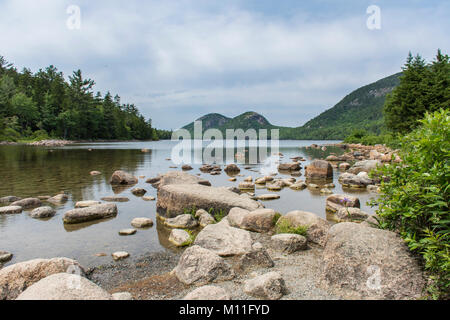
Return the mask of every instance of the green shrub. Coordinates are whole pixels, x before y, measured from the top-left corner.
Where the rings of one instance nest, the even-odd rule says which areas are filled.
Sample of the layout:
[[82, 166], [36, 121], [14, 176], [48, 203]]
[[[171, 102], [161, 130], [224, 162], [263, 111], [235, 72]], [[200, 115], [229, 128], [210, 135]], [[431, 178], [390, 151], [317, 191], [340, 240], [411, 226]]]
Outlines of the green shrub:
[[302, 226], [294, 227], [288, 220], [283, 219], [279, 220], [276, 226], [276, 233], [279, 234], [296, 234], [301, 235], [306, 237], [308, 228], [306, 227], [308, 226]]
[[381, 168], [379, 173], [390, 178], [389, 182], [383, 182], [381, 188], [382, 192], [377, 202], [379, 206], [378, 212], [382, 228], [398, 231], [405, 240], [411, 250], [422, 256], [432, 284], [428, 289], [429, 296], [435, 299], [444, 299], [450, 297], [450, 257], [449, 253], [450, 245], [450, 215], [449, 206], [450, 196], [450, 110], [441, 110], [432, 114], [427, 114], [420, 127], [401, 140], [401, 153], [402, 163]]
[[189, 234], [190, 238], [188, 240], [181, 244], [181, 247], [185, 247], [189, 246], [194, 243], [197, 235], [194, 231], [185, 229], [187, 230], [184, 230]]

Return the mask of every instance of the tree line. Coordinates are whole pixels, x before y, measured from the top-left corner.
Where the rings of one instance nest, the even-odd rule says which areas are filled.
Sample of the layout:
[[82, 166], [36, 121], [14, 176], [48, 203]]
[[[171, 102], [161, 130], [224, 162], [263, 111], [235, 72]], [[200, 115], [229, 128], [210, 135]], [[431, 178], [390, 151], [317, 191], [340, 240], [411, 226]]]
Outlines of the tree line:
[[122, 104], [118, 95], [113, 96], [109, 91], [104, 96], [98, 91], [95, 95], [93, 89], [95, 84], [93, 80], [83, 78], [81, 70], [74, 71], [72, 75], [66, 81], [62, 72], [52, 65], [33, 74], [30, 69], [25, 68], [20, 72], [0, 55], [0, 141], [17, 141], [23, 139], [29, 139], [38, 140], [50, 137], [74, 140], [154, 140], [170, 138], [171, 132], [153, 129], [151, 119], [145, 119], [134, 104]]

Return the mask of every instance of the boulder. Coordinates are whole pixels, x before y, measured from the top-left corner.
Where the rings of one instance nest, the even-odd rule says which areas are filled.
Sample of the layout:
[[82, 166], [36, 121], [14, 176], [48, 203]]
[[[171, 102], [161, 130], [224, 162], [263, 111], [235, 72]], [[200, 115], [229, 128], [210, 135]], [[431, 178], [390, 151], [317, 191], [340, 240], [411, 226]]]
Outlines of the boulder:
[[299, 251], [307, 249], [307, 239], [303, 236], [295, 234], [278, 234], [271, 237], [271, 244], [274, 249], [289, 254]]
[[75, 272], [84, 275], [84, 270], [77, 261], [66, 258], [56, 258], [52, 259], [37, 259], [19, 263], [0, 269], [0, 300], [13, 300], [29, 287], [44, 278], [51, 275], [66, 272], [72, 273]]
[[62, 193], [48, 199], [46, 200], [49, 202], [55, 204], [61, 204], [68, 201], [69, 197], [66, 194]]
[[75, 204], [75, 208], [84, 208], [93, 206], [101, 204], [101, 202], [99, 201], [80, 201]]
[[192, 215], [188, 214], [178, 215], [177, 217], [164, 220], [164, 224], [168, 227], [170, 228], [185, 229], [189, 229], [194, 228], [198, 226], [198, 222], [196, 221]]
[[271, 272], [266, 274], [265, 274], [246, 281], [244, 287], [244, 292], [251, 296], [263, 299], [274, 300], [280, 299], [283, 295], [287, 293], [287, 289], [284, 281], [280, 274], [276, 272]]
[[137, 230], [135, 229], [131, 229], [132, 228], [128, 229], [123, 229], [119, 231], [119, 235], [124, 236], [128, 236], [136, 234]]
[[22, 200], [21, 199], [21, 198], [13, 196], [8, 196], [0, 198], [0, 204], [9, 204], [14, 202]]
[[228, 213], [231, 208], [240, 207], [249, 210], [255, 210], [263, 206], [254, 200], [244, 198], [233, 192], [225, 188], [217, 188], [204, 186], [196, 184], [177, 184], [175, 185], [166, 185], [158, 189], [158, 195], [157, 208], [160, 215], [167, 218], [171, 218], [184, 213], [185, 209], [195, 208], [199, 209], [221, 211]]
[[279, 171], [297, 171], [301, 170], [301, 166], [300, 163], [296, 162], [292, 162], [294, 163], [284, 163], [279, 165], [278, 168]]
[[301, 181], [291, 185], [290, 188], [293, 190], [299, 191], [303, 190], [307, 188], [307, 184], [304, 182]]
[[349, 163], [343, 162], [345, 163], [341, 163], [339, 166], [339, 170], [342, 171], [346, 171], [350, 169], [351, 165]]
[[226, 166], [224, 170], [227, 173], [232, 174], [236, 174], [240, 172], [240, 171], [239, 167], [235, 164], [230, 164]]
[[116, 204], [100, 204], [102, 205], [97, 205], [85, 208], [75, 209], [66, 212], [63, 218], [64, 223], [69, 224], [75, 224], [95, 220], [108, 218], [116, 216], [118, 212]]
[[395, 233], [384, 230], [366, 227], [353, 223], [340, 223], [330, 229], [326, 246], [323, 255], [323, 266], [322, 281], [326, 286], [350, 297], [358, 299], [386, 299], [390, 300], [409, 299], [418, 299], [422, 296], [425, 283], [420, 263], [413, 255], [403, 240]]
[[226, 290], [216, 286], [208, 285], [196, 289], [184, 297], [183, 300], [199, 300], [204, 301], [209, 300], [213, 300], [217, 301], [222, 300], [231, 300], [231, 296], [229, 292]]
[[277, 224], [281, 224], [287, 221], [291, 226], [296, 227], [303, 226], [307, 227], [307, 239], [312, 242], [323, 246], [325, 245], [327, 233], [330, 227], [329, 222], [319, 217], [313, 213], [302, 211], [293, 211], [283, 216], [278, 220]]
[[188, 171], [193, 170], [193, 167], [189, 165], [183, 165], [182, 168], [183, 171]]
[[243, 181], [245, 182], [241, 182], [238, 187], [239, 187], [240, 190], [254, 190], [255, 188], [255, 184], [252, 182], [247, 182]]
[[274, 263], [272, 259], [268, 253], [263, 247], [261, 243], [257, 242], [258, 243], [253, 244], [251, 251], [239, 256], [236, 265], [237, 270], [245, 271], [254, 268], [259, 268], [261, 267], [266, 268], [270, 268], [274, 267]]
[[153, 220], [149, 218], [136, 218], [132, 220], [131, 225], [136, 228], [148, 228], [153, 226]]
[[256, 200], [264, 201], [268, 201], [280, 199], [281, 197], [280, 195], [276, 194], [262, 194], [264, 195], [260, 195], [256, 196]]
[[266, 188], [271, 191], [280, 191], [284, 188], [285, 184], [280, 180], [276, 180], [266, 184]]
[[198, 234], [194, 243], [197, 245], [212, 251], [220, 256], [224, 256], [224, 257], [244, 254], [252, 250], [252, 241], [250, 232], [236, 228], [230, 226], [226, 218], [219, 223], [206, 226], [199, 234]]
[[364, 160], [362, 161], [356, 162], [349, 170], [349, 172], [353, 174], [357, 174], [361, 172], [366, 172], [368, 173], [380, 166], [382, 165], [381, 161], [377, 160]]
[[330, 163], [324, 160], [315, 160], [309, 164], [306, 168], [306, 174], [305, 174], [307, 179], [331, 179], [333, 176], [333, 168]]
[[185, 246], [190, 245], [192, 240], [190, 235], [187, 231], [179, 229], [173, 229], [170, 234], [169, 238], [169, 242], [178, 247], [182, 247]]
[[185, 250], [180, 259], [174, 271], [176, 276], [180, 282], [189, 285], [195, 284], [196, 285], [203, 285], [217, 281], [224, 281], [234, 279], [234, 273], [231, 267], [223, 258], [211, 251], [196, 245]]
[[346, 208], [340, 208], [336, 213], [331, 216], [331, 219], [335, 221], [336, 222], [361, 222], [366, 220], [369, 216], [368, 214], [362, 211], [358, 208], [348, 207]]
[[345, 173], [341, 175], [340, 174], [339, 181], [344, 187], [353, 188], [365, 188], [369, 185], [375, 184], [374, 183], [374, 181], [367, 176], [367, 173], [363, 172], [361, 172], [361, 173], [357, 175], [349, 173]]
[[133, 188], [135, 189], [131, 190], [132, 194], [136, 196], [140, 197], [144, 196], [147, 192], [145, 189], [141, 188]]
[[13, 256], [13, 254], [5, 251], [1, 251], [0, 249], [0, 264], [5, 263], [11, 260]]
[[123, 171], [115, 171], [111, 177], [110, 180], [110, 184], [115, 185], [133, 185], [138, 183], [138, 178], [134, 176], [133, 175]]
[[106, 291], [87, 279], [78, 275], [65, 273], [57, 273], [49, 276], [37, 282], [29, 287], [18, 296], [16, 300], [65, 300], [63, 301], [72, 300], [112, 300], [112, 296]]
[[130, 201], [129, 198], [122, 196], [107, 196], [109, 197], [105, 197], [101, 198], [102, 201], [111, 202], [126, 202]]
[[360, 202], [358, 198], [351, 196], [335, 194], [334, 194], [330, 196], [329, 196], [326, 201], [326, 211], [330, 213], [334, 213], [338, 211], [339, 209], [343, 208], [347, 208], [351, 207], [356, 208], [360, 208]]
[[275, 211], [271, 209], [259, 209], [249, 213], [244, 216], [241, 224], [241, 228], [244, 229], [255, 232], [264, 233], [271, 231], [274, 228], [275, 224], [274, 220], [276, 215]]
[[188, 185], [192, 184], [196, 185], [197, 184], [207, 186], [211, 186], [211, 183], [209, 181], [203, 180], [196, 176], [183, 172], [173, 171], [167, 173], [158, 177], [156, 181], [152, 183], [152, 186], [158, 189], [168, 185]]
[[51, 207], [47, 206], [43, 207], [40, 207], [33, 210], [30, 214], [31, 217], [36, 219], [40, 219], [53, 217], [56, 213], [56, 210]]
[[22, 209], [27, 209], [32, 208], [39, 207], [42, 205], [41, 201], [37, 198], [26, 198], [12, 203], [11, 206], [18, 206], [24, 208]]
[[208, 225], [216, 223], [216, 222], [213, 216], [212, 217], [209, 213], [205, 213], [200, 216], [199, 221], [200, 226], [204, 228], [205, 227]]
[[0, 207], [0, 215], [3, 214], [18, 214], [22, 212], [23, 210], [21, 206], [8, 206], [4, 207]]
[[231, 209], [227, 217], [228, 222], [230, 226], [238, 228], [241, 228], [244, 217], [250, 213], [250, 211], [240, 208], [234, 208], [232, 209]]

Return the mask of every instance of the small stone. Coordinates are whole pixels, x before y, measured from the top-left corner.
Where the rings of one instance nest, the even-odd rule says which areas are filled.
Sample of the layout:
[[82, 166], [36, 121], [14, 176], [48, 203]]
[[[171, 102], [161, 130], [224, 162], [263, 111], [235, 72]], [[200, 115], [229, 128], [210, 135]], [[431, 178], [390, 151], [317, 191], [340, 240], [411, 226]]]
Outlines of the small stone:
[[7, 204], [12, 203], [18, 201], [22, 200], [21, 199], [21, 198], [13, 196], [6, 196], [8, 197], [4, 197], [0, 198], [0, 204]]
[[66, 194], [62, 193], [48, 199], [47, 201], [56, 204], [61, 204], [67, 201], [68, 201], [69, 197]]
[[119, 292], [121, 293], [116, 293], [112, 294], [113, 301], [114, 300], [119, 300], [128, 301], [133, 300], [133, 296], [128, 292]]
[[208, 213], [204, 214], [202, 214], [199, 219], [200, 226], [204, 228], [205, 227], [216, 222], [214, 218]]
[[99, 171], [92, 171], [91, 170], [90, 175], [95, 176], [97, 175], [101, 175], [101, 172]]
[[152, 227], [154, 223], [152, 219], [148, 218], [136, 218], [132, 220], [131, 225], [136, 228], [147, 228]]
[[23, 210], [21, 206], [9, 206], [5, 207], [0, 207], [0, 215], [3, 214], [18, 214], [22, 212]]
[[116, 252], [112, 254], [113, 259], [116, 261], [122, 260], [127, 258], [131, 255], [129, 253], [122, 251], [120, 252]]
[[105, 197], [101, 198], [102, 201], [111, 202], [126, 202], [130, 201], [129, 198], [122, 196], [107, 196], [109, 197]]
[[88, 200], [90, 201], [80, 201], [75, 204], [75, 208], [84, 208], [92, 206], [101, 204], [101, 202], [99, 201], [92, 201]]
[[271, 272], [266, 274], [265, 274], [246, 281], [244, 288], [244, 292], [254, 297], [263, 298], [261, 299], [277, 300], [281, 298], [287, 291], [286, 287], [285, 282], [279, 273], [275, 272]]
[[190, 244], [192, 240], [191, 237], [187, 231], [179, 229], [173, 229], [169, 237], [169, 241], [173, 244], [178, 247], [186, 246]]
[[53, 217], [56, 213], [56, 210], [51, 207], [47, 206], [43, 207], [42, 207], [34, 209], [30, 214], [31, 217], [36, 219], [40, 219]]
[[35, 208], [41, 206], [42, 203], [41, 202], [38, 198], [26, 198], [12, 203], [11, 206], [19, 206], [23, 208], [24, 209]]
[[144, 189], [142, 188], [136, 188], [132, 190], [131, 189], [132, 194], [139, 197], [143, 196], [148, 192]]
[[330, 189], [326, 188], [324, 188], [320, 190], [320, 193], [324, 195], [333, 194], [333, 193]]
[[203, 301], [210, 300], [217, 300], [215, 301], [224, 300], [231, 300], [231, 297], [229, 292], [222, 288], [216, 286], [208, 285], [209, 286], [204, 286], [196, 289], [184, 297], [183, 300], [199, 300]]
[[143, 197], [141, 198], [145, 201], [155, 201], [156, 199], [156, 198], [152, 196], [146, 196], [148, 197]]
[[10, 253], [5, 251], [0, 251], [0, 263], [5, 263], [11, 260], [13, 256], [14, 255]]
[[126, 236], [128, 236], [136, 234], [137, 230], [135, 229], [124, 229], [119, 231], [119, 235]]
[[187, 229], [194, 228], [198, 226], [198, 222], [189, 214], [178, 215], [177, 217], [165, 220], [164, 223], [167, 227], [181, 229]]
[[266, 194], [257, 196], [256, 197], [257, 200], [265, 201], [276, 200], [281, 198], [281, 196], [276, 194]]

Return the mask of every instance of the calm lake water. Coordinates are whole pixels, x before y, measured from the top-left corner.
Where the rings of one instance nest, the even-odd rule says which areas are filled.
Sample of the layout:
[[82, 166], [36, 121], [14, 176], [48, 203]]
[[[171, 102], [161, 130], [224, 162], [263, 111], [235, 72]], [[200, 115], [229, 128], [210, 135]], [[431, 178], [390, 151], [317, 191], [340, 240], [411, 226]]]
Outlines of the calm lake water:
[[[70, 196], [70, 200], [63, 205], [55, 207], [58, 215], [48, 220], [37, 220], [30, 218], [28, 212], [16, 215], [0, 215], [0, 249], [13, 253], [14, 257], [10, 264], [36, 258], [66, 257], [75, 259], [87, 267], [108, 263], [112, 261], [111, 253], [118, 251], [126, 251], [135, 257], [151, 252], [166, 250], [174, 250], [167, 241], [168, 233], [162, 226], [156, 225], [156, 202], [148, 202], [131, 194], [131, 188], [123, 190], [114, 190], [108, 182], [111, 175], [115, 170], [124, 170], [138, 176], [153, 177], [174, 169], [170, 169], [174, 164], [166, 159], [171, 157], [172, 149], [177, 143], [170, 141], [136, 142], [77, 144], [62, 148], [44, 148], [25, 146], [0, 146], [0, 176], [3, 182], [0, 186], [0, 197], [12, 195], [20, 197], [52, 196], [64, 190]], [[72, 226], [65, 226], [62, 221], [63, 214], [74, 207], [75, 202], [85, 200], [95, 200], [116, 194], [129, 197], [130, 202], [117, 204], [119, 212], [117, 218]], [[263, 203], [268, 208], [272, 208], [284, 214], [293, 210], [301, 210], [313, 212], [325, 218], [325, 201], [327, 197], [309, 190], [295, 191], [287, 188], [280, 192], [281, 199]], [[329, 148], [325, 151], [303, 148], [313, 143], [320, 144], [336, 143], [333, 141], [280, 141], [280, 150], [285, 156], [283, 162], [290, 162], [289, 157], [302, 156], [308, 160], [303, 166], [313, 159], [335, 153], [343, 153], [339, 148]], [[247, 170], [241, 166], [241, 172], [245, 177], [238, 177], [238, 182], [228, 182], [229, 177], [224, 173], [218, 176], [200, 174], [204, 179], [208, 179], [215, 186], [237, 186], [246, 176], [260, 177], [267, 164], [260, 163]], [[135, 236], [123, 237], [118, 235], [119, 230], [131, 227], [130, 222], [134, 217], [149, 217], [155, 221], [155, 226], [147, 230], [139, 230]], [[365, 204], [374, 196], [366, 192], [343, 190], [337, 180], [339, 172], [335, 169], [333, 181], [337, 187], [332, 192], [356, 195], [360, 198], [362, 210], [373, 214], [374, 210]], [[145, 188], [148, 192], [146, 196], [157, 196], [157, 191], [140, 178], [137, 187]], [[256, 194], [265, 194], [272, 193], [265, 189], [256, 189]], [[195, 168], [190, 174], [198, 174], [200, 165], [191, 165]], [[103, 173], [98, 176], [92, 176], [88, 173], [95, 170]], [[96, 257], [97, 253], [106, 253], [107, 257]], [[150, 149], [146, 154], [141, 149]]]

